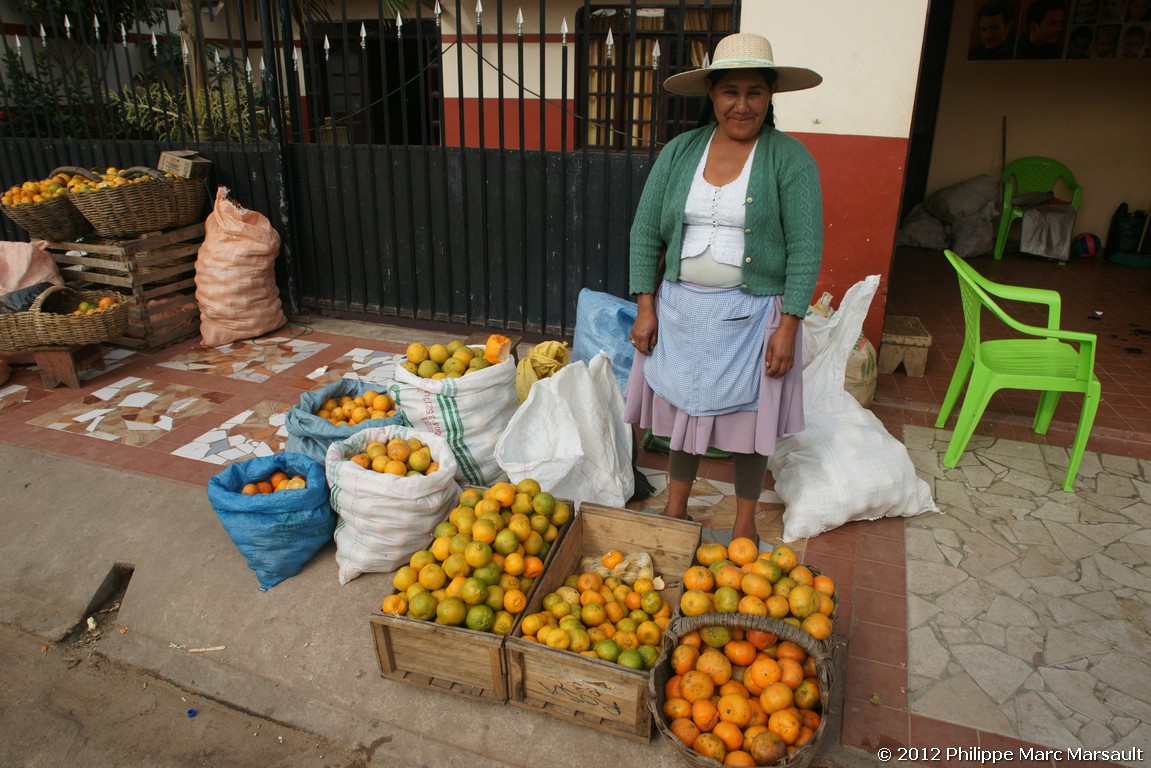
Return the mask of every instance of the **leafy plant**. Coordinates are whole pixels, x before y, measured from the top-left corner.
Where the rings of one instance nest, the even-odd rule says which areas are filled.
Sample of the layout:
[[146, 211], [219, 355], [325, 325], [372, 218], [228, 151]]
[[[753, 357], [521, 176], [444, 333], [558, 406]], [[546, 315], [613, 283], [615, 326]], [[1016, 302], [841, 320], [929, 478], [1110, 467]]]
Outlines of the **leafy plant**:
[[6, 136], [79, 136], [84, 134], [87, 107], [91, 102], [90, 94], [83, 84], [88, 81], [85, 71], [75, 71], [70, 78], [54, 68], [48, 51], [33, 51], [34, 66], [30, 70], [13, 50], [3, 53], [4, 78], [0, 83], [0, 104], [4, 105], [4, 120], [0, 121], [0, 133]]

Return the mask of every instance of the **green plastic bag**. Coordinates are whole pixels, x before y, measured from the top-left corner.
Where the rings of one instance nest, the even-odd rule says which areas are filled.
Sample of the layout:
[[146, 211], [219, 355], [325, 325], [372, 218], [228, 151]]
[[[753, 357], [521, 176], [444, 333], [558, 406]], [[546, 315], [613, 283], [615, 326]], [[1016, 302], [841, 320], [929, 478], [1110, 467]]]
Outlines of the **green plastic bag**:
[[[649, 427], [645, 432], [642, 443], [644, 448], [666, 454], [670, 452], [670, 439], [666, 437], [654, 435]], [[733, 454], [714, 448], [709, 448], [707, 452], [704, 454], [706, 458], [728, 458]]]

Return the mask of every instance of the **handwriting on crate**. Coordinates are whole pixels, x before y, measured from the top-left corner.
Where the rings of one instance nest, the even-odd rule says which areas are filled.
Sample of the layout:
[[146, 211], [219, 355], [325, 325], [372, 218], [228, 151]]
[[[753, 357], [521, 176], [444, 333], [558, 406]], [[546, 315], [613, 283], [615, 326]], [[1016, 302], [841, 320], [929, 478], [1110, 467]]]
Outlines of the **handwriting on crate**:
[[608, 715], [620, 715], [621, 711], [617, 702], [603, 700], [603, 692], [611, 686], [605, 682], [585, 681], [563, 681], [554, 679], [547, 681], [537, 681], [538, 685], [549, 694], [554, 697], [568, 699], [571, 703], [600, 707]]

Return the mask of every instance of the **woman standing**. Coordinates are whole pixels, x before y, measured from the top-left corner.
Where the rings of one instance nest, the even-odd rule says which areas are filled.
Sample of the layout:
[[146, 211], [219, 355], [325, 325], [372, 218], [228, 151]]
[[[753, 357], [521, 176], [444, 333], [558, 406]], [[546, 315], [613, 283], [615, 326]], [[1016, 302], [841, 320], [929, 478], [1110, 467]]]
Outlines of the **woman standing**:
[[769, 41], [758, 35], [743, 33], [721, 39], [709, 66], [670, 77], [663, 86], [673, 94], [709, 96], [716, 122], [676, 137], [662, 150], [645, 185], [631, 232], [630, 291], [637, 296], [638, 314], [629, 336], [637, 352], [627, 387], [625, 420], [671, 438], [667, 516], [684, 518], [701, 456], [711, 447], [733, 453], [737, 510], [732, 536], [758, 540], [754, 520], [769, 458], [779, 436], [803, 430], [801, 321], [813, 295], [822, 255], [822, 208], [817, 166], [802, 143], [774, 129], [772, 98], [776, 93], [816, 87], [823, 79], [810, 69], [776, 66]]

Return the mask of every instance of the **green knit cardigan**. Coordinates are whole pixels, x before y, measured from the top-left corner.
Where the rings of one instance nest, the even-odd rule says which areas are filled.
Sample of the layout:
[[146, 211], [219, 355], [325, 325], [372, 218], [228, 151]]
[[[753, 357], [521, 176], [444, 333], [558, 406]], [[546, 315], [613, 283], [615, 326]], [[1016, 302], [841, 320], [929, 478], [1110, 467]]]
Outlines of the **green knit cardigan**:
[[[772, 128], [764, 128], [755, 150], [746, 199], [745, 250], [740, 289], [754, 295], [783, 295], [781, 312], [804, 317], [811, 301], [821, 264], [823, 232], [821, 192], [816, 162], [800, 141]], [[659, 255], [667, 248], [663, 279], [678, 281], [684, 210], [693, 177], [715, 126], [710, 124], [675, 137], [660, 153], [645, 185], [630, 233], [630, 293], [645, 294], [654, 292]]]

